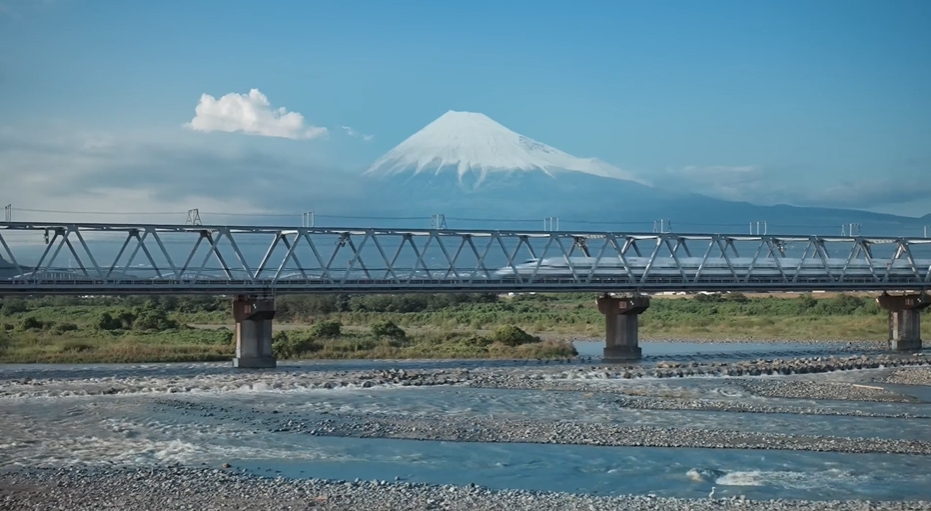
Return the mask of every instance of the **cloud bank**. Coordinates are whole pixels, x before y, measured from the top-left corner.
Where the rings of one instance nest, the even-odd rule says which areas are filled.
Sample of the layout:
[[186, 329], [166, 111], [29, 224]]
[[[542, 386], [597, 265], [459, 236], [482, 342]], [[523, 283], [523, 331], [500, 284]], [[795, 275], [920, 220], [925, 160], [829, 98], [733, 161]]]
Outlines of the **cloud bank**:
[[284, 107], [273, 109], [267, 97], [257, 89], [251, 89], [248, 94], [229, 93], [217, 99], [208, 94], [203, 94], [195, 110], [195, 116], [186, 126], [193, 130], [205, 132], [240, 132], [251, 135], [292, 139], [311, 139], [326, 136], [329, 131], [324, 127], [305, 126], [304, 116], [297, 112], [290, 112]]
[[[13, 203], [15, 220], [60, 220], [61, 214], [23, 211], [27, 209], [110, 212], [165, 212], [170, 214], [128, 216], [131, 221], [183, 223], [187, 209], [199, 208], [205, 222], [232, 223], [244, 221], [243, 214], [258, 214], [262, 221], [300, 226], [300, 212], [314, 209], [326, 213], [345, 213], [356, 198], [355, 174], [330, 165], [322, 151], [309, 151], [304, 147], [288, 150], [259, 137], [248, 142], [185, 136], [176, 129], [165, 132], [113, 133], [71, 130], [8, 128], [0, 127], [0, 205]], [[115, 221], [121, 217], [112, 215], [79, 214], [71, 217], [76, 221]], [[294, 212], [292, 216], [261, 218], [261, 214]]]
[[885, 173], [896, 177], [837, 182], [818, 186], [805, 174], [812, 174], [813, 169], [795, 169], [790, 173], [785, 169], [751, 165], [741, 166], [692, 166], [669, 169], [650, 175], [653, 186], [680, 191], [685, 190], [715, 198], [761, 205], [789, 204], [798, 206], [884, 210], [901, 210], [901, 205], [912, 204], [921, 212], [920, 203], [926, 203], [931, 193], [931, 182], [924, 179], [909, 179], [896, 173]]

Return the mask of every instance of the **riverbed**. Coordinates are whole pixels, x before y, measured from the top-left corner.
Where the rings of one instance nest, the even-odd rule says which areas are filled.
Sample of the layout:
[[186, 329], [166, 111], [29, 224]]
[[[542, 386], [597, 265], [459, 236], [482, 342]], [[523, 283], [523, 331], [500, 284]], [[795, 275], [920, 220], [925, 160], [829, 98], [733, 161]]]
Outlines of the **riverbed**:
[[[891, 356], [869, 346], [776, 344], [708, 345], [666, 343], [660, 348], [644, 346], [645, 360], [622, 371], [599, 363], [593, 345], [580, 345], [580, 358], [570, 361], [339, 361], [284, 363], [272, 371], [235, 371], [226, 364], [36, 365], [0, 366], [0, 486], [40, 480], [37, 470], [221, 470], [230, 477], [277, 477], [289, 484], [360, 480], [343, 491], [379, 491], [360, 482], [376, 480], [387, 486], [419, 484], [506, 491], [562, 492], [572, 498], [646, 498], [697, 499], [694, 504], [722, 498], [741, 502], [780, 499], [812, 501], [869, 500], [919, 509], [931, 498], [931, 399], [928, 386], [900, 383], [930, 370], [922, 355]], [[726, 375], [727, 368], [786, 364], [794, 358], [824, 371], [792, 370], [792, 374]], [[716, 368], [714, 373], [653, 376], [658, 368]]]

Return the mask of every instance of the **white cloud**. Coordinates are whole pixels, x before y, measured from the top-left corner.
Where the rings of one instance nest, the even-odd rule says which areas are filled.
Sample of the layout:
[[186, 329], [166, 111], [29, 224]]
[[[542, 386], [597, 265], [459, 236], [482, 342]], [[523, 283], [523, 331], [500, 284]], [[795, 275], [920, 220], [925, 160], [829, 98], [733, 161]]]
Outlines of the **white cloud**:
[[374, 137], [373, 135], [363, 134], [358, 132], [352, 128], [348, 126], [340, 126], [348, 136], [353, 137], [361, 137], [365, 141], [371, 141]]
[[[186, 136], [176, 128], [165, 132], [150, 130], [134, 133], [89, 132], [79, 129], [0, 127], [0, 207], [12, 202], [16, 221], [49, 221], [63, 218], [61, 213], [28, 210], [103, 212], [108, 214], [81, 213], [68, 216], [78, 222], [103, 222], [120, 220], [119, 212], [126, 212], [125, 220], [183, 224], [188, 209], [199, 208], [206, 222], [225, 223], [244, 221], [243, 214], [288, 213], [292, 216], [259, 218], [263, 221], [291, 224], [299, 221], [300, 212], [312, 209], [338, 214], [348, 212], [340, 209], [354, 197], [354, 174], [334, 168], [326, 163], [324, 157], [305, 147], [282, 148], [265, 139], [207, 141], [199, 137]], [[161, 211], [167, 214], [142, 214]]]
[[304, 118], [300, 113], [287, 111], [283, 106], [273, 110], [267, 97], [257, 89], [251, 89], [248, 94], [229, 93], [217, 99], [208, 94], [203, 94], [195, 110], [196, 115], [186, 126], [197, 131], [210, 132], [241, 132], [245, 134], [293, 139], [311, 139], [327, 135], [328, 130], [323, 127], [305, 126]]

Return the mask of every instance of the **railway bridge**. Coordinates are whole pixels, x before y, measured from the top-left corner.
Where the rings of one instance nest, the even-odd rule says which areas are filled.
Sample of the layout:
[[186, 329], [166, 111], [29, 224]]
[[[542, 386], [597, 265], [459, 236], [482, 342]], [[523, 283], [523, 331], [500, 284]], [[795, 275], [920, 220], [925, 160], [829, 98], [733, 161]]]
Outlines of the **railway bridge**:
[[930, 238], [594, 232], [283, 227], [258, 226], [0, 222], [0, 295], [115, 295], [202, 294], [230, 296], [236, 325], [236, 367], [275, 367], [270, 343], [276, 296], [287, 294], [335, 293], [481, 293], [592, 292], [602, 295], [596, 302], [606, 321], [605, 361], [638, 360], [638, 316], [649, 308], [651, 294], [670, 292], [809, 292], [822, 291], [875, 292], [880, 306], [889, 312], [889, 339], [894, 350], [921, 349], [920, 311], [931, 304], [926, 292], [931, 286], [931, 242]]

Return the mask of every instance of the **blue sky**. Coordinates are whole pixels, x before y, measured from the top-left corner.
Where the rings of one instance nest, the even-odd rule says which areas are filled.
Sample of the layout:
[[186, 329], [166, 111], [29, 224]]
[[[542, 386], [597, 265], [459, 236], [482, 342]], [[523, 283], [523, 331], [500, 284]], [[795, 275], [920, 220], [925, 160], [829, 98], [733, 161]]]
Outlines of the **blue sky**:
[[[231, 185], [210, 185], [219, 176], [253, 176], [266, 167], [268, 180], [297, 175], [311, 183], [331, 179], [334, 172], [353, 173], [449, 109], [483, 112], [509, 128], [580, 157], [594, 156], [647, 177], [660, 186], [684, 186], [727, 199], [850, 207], [918, 216], [931, 212], [931, 1], [705, 1], [625, 2], [485, 1], [207, 1], [112, 2], [101, 0], [0, 0], [0, 157], [1, 201], [46, 208], [50, 202], [76, 209], [177, 208], [192, 202], [214, 207], [266, 210], [301, 198], [260, 199]], [[192, 120], [201, 95], [247, 94], [257, 87], [272, 105], [302, 114], [306, 126], [327, 127], [330, 136], [293, 139], [200, 132], [182, 126]], [[357, 136], [348, 136], [340, 126], [352, 127]]]

